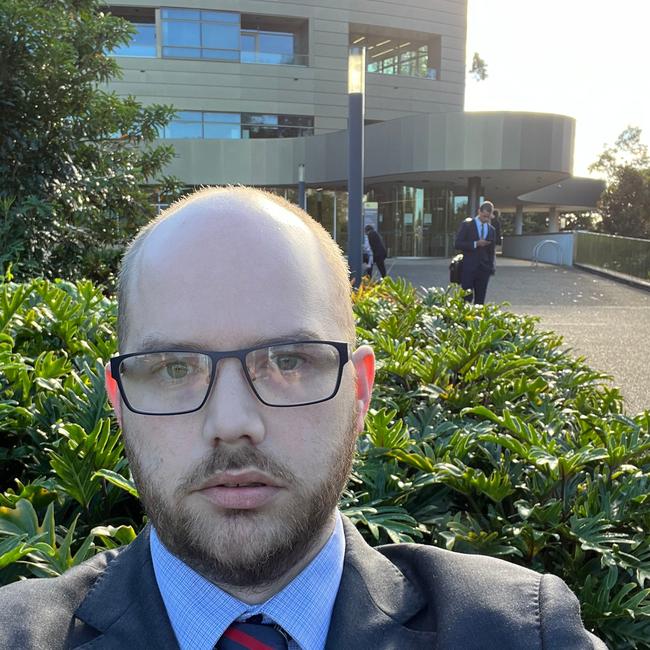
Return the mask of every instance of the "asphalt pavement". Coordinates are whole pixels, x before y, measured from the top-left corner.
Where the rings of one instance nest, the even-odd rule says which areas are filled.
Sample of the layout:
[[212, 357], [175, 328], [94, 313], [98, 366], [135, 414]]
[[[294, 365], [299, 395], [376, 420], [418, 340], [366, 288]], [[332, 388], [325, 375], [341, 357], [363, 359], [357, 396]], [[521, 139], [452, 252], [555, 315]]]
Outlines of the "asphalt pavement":
[[[487, 294], [488, 302], [507, 303], [506, 308], [516, 313], [528, 314], [540, 317], [542, 328], [554, 331], [564, 337], [566, 345], [575, 355], [584, 356], [590, 366], [611, 375], [624, 396], [626, 413], [634, 415], [650, 407], [650, 292], [580, 270], [498, 257], [496, 274], [490, 281]], [[447, 286], [449, 260], [438, 258], [392, 258], [385, 261], [389, 275], [403, 277], [418, 287]]]

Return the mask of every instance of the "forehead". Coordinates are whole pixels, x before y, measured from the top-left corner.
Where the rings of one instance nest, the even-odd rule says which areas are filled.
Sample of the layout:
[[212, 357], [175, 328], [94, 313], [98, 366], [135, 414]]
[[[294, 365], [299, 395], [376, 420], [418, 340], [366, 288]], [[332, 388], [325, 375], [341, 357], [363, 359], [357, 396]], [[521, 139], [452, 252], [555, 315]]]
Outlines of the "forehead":
[[269, 200], [221, 197], [191, 203], [160, 224], [150, 235], [139, 253], [129, 294], [127, 352], [139, 348], [152, 334], [159, 340], [174, 343], [189, 343], [213, 349], [231, 349], [288, 336], [295, 332], [312, 332], [317, 338], [339, 338], [341, 333], [334, 316], [333, 295], [327, 265], [312, 232], [297, 216]]

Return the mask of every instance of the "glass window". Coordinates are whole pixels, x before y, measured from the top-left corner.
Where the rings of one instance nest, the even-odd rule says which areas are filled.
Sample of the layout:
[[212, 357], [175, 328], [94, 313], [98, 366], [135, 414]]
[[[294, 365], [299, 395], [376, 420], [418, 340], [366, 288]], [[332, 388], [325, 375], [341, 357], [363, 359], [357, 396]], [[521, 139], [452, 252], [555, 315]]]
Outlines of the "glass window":
[[136, 28], [136, 32], [131, 41], [126, 45], [119, 47], [112, 51], [112, 55], [119, 56], [144, 57], [156, 57], [156, 29], [155, 24], [132, 24]]
[[235, 124], [240, 124], [241, 118], [240, 113], [222, 113], [204, 112], [204, 120], [207, 122], [219, 122]]
[[178, 120], [174, 120], [165, 127], [165, 137], [171, 139], [200, 139], [202, 136], [202, 127], [201, 122], [186, 122]]
[[241, 62], [246, 63], [254, 63], [256, 60], [256, 36], [242, 31], [240, 38], [241, 56]]
[[162, 27], [163, 44], [168, 47], [187, 47], [200, 48], [201, 44], [201, 34], [200, 23], [196, 22], [182, 21], [164, 21]]
[[362, 35], [351, 32], [350, 39], [350, 44], [363, 44], [367, 49], [367, 72], [379, 74], [411, 76], [430, 78], [436, 78], [435, 62], [435, 39], [431, 41], [434, 53], [430, 52], [430, 43], [422, 40], [427, 36], [421, 33], [421, 39], [415, 41], [392, 37], [387, 33], [380, 35]]
[[242, 57], [242, 62], [251, 62], [269, 64], [291, 64], [295, 63], [295, 35], [292, 33], [260, 31], [242, 31], [242, 39], [241, 43]]
[[190, 10], [162, 9], [162, 33], [163, 45], [162, 52], [164, 57], [204, 58], [226, 61], [239, 61], [240, 35], [239, 14], [229, 12]]
[[241, 127], [238, 125], [206, 122], [204, 125], [204, 138], [209, 139], [240, 139]]
[[239, 40], [240, 34], [239, 25], [228, 25], [216, 23], [204, 23], [201, 25], [202, 45], [205, 48], [220, 49], [234, 49], [238, 50], [240, 45]]
[[176, 115], [175, 119], [179, 120], [190, 121], [200, 121], [202, 113], [199, 111], [178, 111]]
[[262, 63], [272, 63], [276, 64], [289, 63], [293, 63], [294, 42], [294, 38], [293, 34], [260, 32], [257, 40], [258, 46], [258, 61]]
[[180, 111], [169, 125], [164, 129], [163, 138], [217, 139], [280, 138], [313, 135], [313, 117], [309, 116], [275, 115], [271, 114], [203, 112], [199, 111]]
[[243, 113], [242, 116], [242, 124], [261, 125], [278, 125], [278, 115], [253, 114], [249, 113]]
[[200, 111], [182, 111], [177, 113], [176, 117], [165, 127], [164, 134], [164, 138], [177, 139], [198, 139], [202, 138], [202, 120]]
[[201, 19], [211, 21], [236, 23], [238, 26], [240, 22], [240, 16], [238, 13], [224, 12], [219, 11], [201, 10]]
[[164, 8], [160, 10], [162, 19], [166, 19], [170, 18], [190, 20], [200, 20], [200, 10], [176, 9], [168, 8]]
[[282, 125], [286, 125], [308, 127], [313, 128], [314, 118], [310, 116], [288, 115], [278, 115], [278, 123]]

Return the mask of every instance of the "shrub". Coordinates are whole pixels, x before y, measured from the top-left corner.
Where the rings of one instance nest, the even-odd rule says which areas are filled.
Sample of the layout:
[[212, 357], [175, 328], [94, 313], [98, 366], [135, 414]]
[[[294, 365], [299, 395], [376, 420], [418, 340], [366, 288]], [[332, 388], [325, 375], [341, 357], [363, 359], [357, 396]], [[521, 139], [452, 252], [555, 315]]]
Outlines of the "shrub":
[[[650, 497], [650, 412], [626, 417], [619, 391], [610, 387], [606, 378], [563, 350], [561, 337], [538, 330], [535, 319], [515, 315], [495, 306], [474, 307], [465, 303], [460, 292], [431, 289], [420, 295], [406, 283], [385, 280], [382, 284], [363, 287], [355, 296], [359, 340], [373, 345], [377, 356], [377, 384], [353, 474], [340, 506], [372, 544], [413, 540], [463, 552], [492, 555], [564, 578], [580, 599], [586, 625], [615, 648], [647, 648], [650, 635]], [[115, 427], [110, 422], [101, 383], [103, 362], [114, 352], [115, 305], [89, 282], [70, 283], [36, 280], [28, 284], [0, 284], [0, 378], [2, 382], [0, 475], [17, 479], [14, 485], [6, 481], [0, 500], [0, 583], [31, 575], [55, 575], [95, 553], [130, 541], [144, 523]]]

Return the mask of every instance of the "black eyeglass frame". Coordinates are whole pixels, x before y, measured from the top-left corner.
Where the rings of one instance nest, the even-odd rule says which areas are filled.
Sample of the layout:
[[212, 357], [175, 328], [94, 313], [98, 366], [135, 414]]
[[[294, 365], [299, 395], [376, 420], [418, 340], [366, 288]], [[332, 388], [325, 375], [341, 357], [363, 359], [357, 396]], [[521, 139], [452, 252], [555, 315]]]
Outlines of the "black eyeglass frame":
[[[186, 349], [175, 349], [157, 350], [129, 353], [112, 357], [109, 361], [112, 378], [116, 381], [122, 398], [125, 404], [130, 411], [137, 414], [155, 416], [179, 415], [192, 413], [200, 410], [206, 403], [212, 391], [215, 379], [218, 362], [223, 359], [230, 358], [238, 358], [240, 362], [248, 384], [256, 397], [262, 404], [275, 408], [290, 408], [311, 405], [325, 402], [335, 397], [340, 387], [344, 367], [350, 359], [349, 344], [345, 342], [318, 340], [296, 340], [298, 341], [275, 342], [238, 350], [222, 351], [210, 351]], [[249, 353], [268, 348], [300, 344], [317, 344], [328, 344], [338, 351], [339, 365], [336, 383], [332, 392], [329, 396], [318, 400], [293, 404], [272, 404], [264, 400], [257, 391], [246, 366], [245, 358]], [[120, 374], [120, 364], [128, 358], [150, 354], [160, 354], [162, 353], [191, 353], [202, 354], [209, 357], [212, 365], [209, 383], [204, 397], [200, 405], [195, 408], [180, 411], [161, 413], [139, 410], [134, 408], [129, 401]]]

